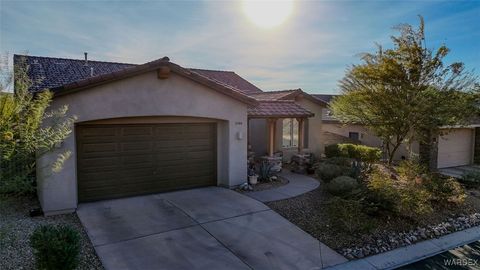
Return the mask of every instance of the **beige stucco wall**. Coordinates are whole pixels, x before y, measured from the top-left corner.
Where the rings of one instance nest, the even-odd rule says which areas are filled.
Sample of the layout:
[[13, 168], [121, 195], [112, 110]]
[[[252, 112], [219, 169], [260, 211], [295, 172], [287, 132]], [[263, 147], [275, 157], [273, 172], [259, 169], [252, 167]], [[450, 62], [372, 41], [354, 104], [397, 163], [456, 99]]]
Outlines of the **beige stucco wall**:
[[[331, 132], [349, 138], [349, 132], [358, 132], [360, 136], [360, 142], [366, 145], [376, 147], [382, 147], [382, 141], [378, 137], [371, 134], [364, 126], [360, 125], [344, 125], [340, 123], [331, 123], [325, 122], [323, 131]], [[326, 144], [331, 144], [334, 142], [326, 142]]]
[[[339, 123], [335, 123], [323, 122], [323, 131], [325, 131], [340, 135], [344, 137], [349, 137], [349, 132], [358, 132], [360, 136], [360, 142], [365, 145], [375, 147], [382, 148], [382, 143], [381, 139], [374, 135], [366, 128], [362, 125], [356, 125], [350, 124], [346, 125]], [[396, 153], [394, 159], [396, 160], [400, 160], [404, 157], [407, 158], [409, 157], [409, 153], [407, 145], [402, 144]], [[333, 137], [328, 136], [323, 134], [325, 144], [328, 145], [328, 144], [343, 143], [343, 141], [332, 141]], [[418, 153], [418, 143], [414, 142], [410, 147], [414, 153]]]
[[[149, 118], [149, 121], [192, 121], [191, 117], [209, 118], [197, 121], [215, 121], [218, 125], [218, 185], [233, 187], [246, 181], [247, 139], [247, 105], [185, 78], [172, 73], [169, 79], [159, 81], [155, 71], [151, 72], [55, 98], [52, 104], [53, 109], [65, 104], [69, 106], [69, 115], [77, 115], [77, 123], [97, 120], [129, 117], [162, 116], [169, 116], [165, 118]], [[53, 151], [38, 158], [37, 164], [38, 196], [43, 209], [46, 214], [52, 214], [73, 211], [77, 206], [76, 158], [75, 134], [73, 133], [62, 145]], [[62, 171], [55, 173], [51, 172], [51, 164], [56, 158], [58, 154], [69, 150], [73, 154], [65, 163]], [[171, 116], [186, 117], [182, 119], [169, 117]], [[120, 121], [129, 121], [124, 118]]]

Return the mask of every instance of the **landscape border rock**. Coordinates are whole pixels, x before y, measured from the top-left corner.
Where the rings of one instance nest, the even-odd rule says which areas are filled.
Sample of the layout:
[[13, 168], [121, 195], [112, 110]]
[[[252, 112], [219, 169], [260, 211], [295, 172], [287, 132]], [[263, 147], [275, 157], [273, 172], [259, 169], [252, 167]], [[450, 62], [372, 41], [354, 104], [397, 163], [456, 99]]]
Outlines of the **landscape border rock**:
[[464, 230], [476, 226], [480, 225], [480, 212], [468, 215], [464, 215], [454, 218], [450, 218], [446, 221], [438, 224], [425, 227], [417, 227], [416, 229], [404, 232], [394, 233], [388, 231], [384, 231], [375, 235], [361, 246], [355, 246], [339, 250], [340, 253], [348, 259], [352, 260], [388, 251], [393, 249], [410, 245], [417, 242], [435, 238], [455, 232]]

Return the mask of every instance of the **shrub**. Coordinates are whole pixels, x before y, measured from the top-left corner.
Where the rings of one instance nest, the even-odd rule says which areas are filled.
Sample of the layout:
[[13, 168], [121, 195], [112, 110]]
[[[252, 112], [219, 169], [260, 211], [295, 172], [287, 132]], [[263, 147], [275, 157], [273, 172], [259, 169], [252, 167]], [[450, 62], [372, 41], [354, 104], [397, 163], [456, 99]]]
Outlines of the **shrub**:
[[395, 211], [395, 204], [398, 199], [398, 196], [394, 181], [388, 171], [380, 167], [375, 167], [369, 175], [368, 179], [366, 195], [366, 200], [371, 204], [388, 211]]
[[347, 200], [337, 197], [335, 197], [330, 200], [328, 205], [327, 212], [330, 222], [334, 228], [339, 228], [344, 231], [350, 233], [362, 233], [371, 231], [374, 227], [374, 223], [372, 219], [367, 216], [363, 211], [363, 207], [361, 203], [357, 201], [351, 200]]
[[339, 176], [348, 175], [352, 174], [351, 173], [351, 168], [337, 165], [324, 163], [321, 163], [317, 165], [316, 173], [320, 179], [327, 182]]
[[342, 154], [338, 147], [338, 144], [331, 144], [333, 145], [329, 145], [325, 146], [325, 154], [327, 158], [343, 157], [342, 156]]
[[[19, 63], [15, 65], [15, 77], [11, 71], [1, 68], [5, 65], [0, 65], [0, 76], [4, 78], [0, 83], [0, 180], [9, 182], [4, 184], [0, 191], [9, 195], [23, 194], [35, 188], [31, 176], [35, 174], [36, 163], [35, 155], [39, 156], [53, 149], [70, 135], [76, 117], [67, 117], [68, 105], [53, 109], [49, 108], [54, 93], [46, 90], [33, 94], [29, 90], [33, 83], [39, 82], [30, 80], [28, 74], [29, 66], [24, 58]], [[52, 164], [47, 165], [55, 172], [62, 167], [63, 159], [59, 155], [57, 160], [52, 160]], [[7, 94], [9, 86], [14, 86], [15, 94]]]
[[449, 203], [462, 204], [466, 197], [465, 191], [458, 181], [453, 178], [444, 177], [438, 174], [429, 173], [426, 168], [415, 161], [404, 161], [395, 169], [383, 166], [376, 165], [368, 177], [366, 194], [364, 197], [368, 205], [384, 209], [408, 217], [413, 217], [433, 211], [433, 205]]
[[327, 158], [338, 157], [350, 158], [358, 160], [367, 163], [374, 163], [380, 160], [382, 152], [379, 148], [371, 147], [363, 145], [347, 144], [336, 144], [332, 145], [325, 146], [325, 154]]
[[4, 178], [0, 179], [0, 196], [1, 194], [22, 195], [28, 195], [35, 194], [36, 189], [35, 180], [34, 176], [25, 176], [22, 175], [18, 176], [14, 176], [10, 178]]
[[432, 174], [425, 182], [425, 188], [429, 191], [431, 195], [431, 199], [437, 203], [444, 203], [446, 202], [451, 203], [460, 204], [464, 202], [466, 197], [465, 190], [457, 180], [451, 177], [445, 177], [438, 175]]
[[38, 269], [59, 270], [68, 270], [75, 269], [78, 264], [78, 259], [80, 248], [80, 235], [76, 230], [70, 227], [62, 225], [59, 226], [45, 225], [36, 229], [30, 238], [30, 244], [34, 251], [36, 263]]
[[410, 184], [402, 188], [398, 189], [399, 199], [396, 204], [397, 212], [403, 216], [414, 218], [415, 216], [425, 214], [432, 212], [431, 202], [430, 204], [431, 194], [426, 189], [414, 183], [408, 183]]
[[472, 171], [465, 173], [460, 180], [466, 187], [473, 188], [480, 187], [480, 172]]
[[272, 164], [267, 161], [263, 161], [260, 165], [259, 172], [259, 178], [263, 181], [270, 181], [270, 177], [273, 175], [272, 172], [273, 164]]
[[336, 165], [341, 166], [350, 167], [352, 163], [352, 161], [350, 158], [342, 157], [331, 157], [333, 158], [329, 158], [323, 161], [324, 163]]
[[400, 163], [396, 170], [399, 176], [404, 178], [407, 179], [417, 179], [418, 181], [422, 181], [419, 179], [429, 173], [426, 167], [415, 160], [406, 160], [401, 162]]
[[358, 186], [357, 180], [348, 176], [341, 176], [334, 178], [332, 181], [327, 184], [327, 191], [333, 195], [339, 196], [343, 196], [349, 194], [354, 190], [359, 187]]

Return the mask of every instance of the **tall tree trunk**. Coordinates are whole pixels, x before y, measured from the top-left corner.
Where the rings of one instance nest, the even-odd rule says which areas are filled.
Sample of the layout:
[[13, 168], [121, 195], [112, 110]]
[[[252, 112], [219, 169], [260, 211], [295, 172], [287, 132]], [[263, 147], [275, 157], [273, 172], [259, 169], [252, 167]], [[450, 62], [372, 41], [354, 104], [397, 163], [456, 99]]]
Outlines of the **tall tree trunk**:
[[438, 132], [431, 130], [425, 132], [425, 137], [419, 144], [419, 162], [426, 167], [429, 171], [433, 171], [437, 169], [438, 147]]
[[388, 165], [391, 165], [393, 162], [394, 157], [396, 152], [400, 146], [401, 144], [401, 142], [395, 142], [397, 143], [393, 144], [393, 149], [389, 150], [389, 154]]

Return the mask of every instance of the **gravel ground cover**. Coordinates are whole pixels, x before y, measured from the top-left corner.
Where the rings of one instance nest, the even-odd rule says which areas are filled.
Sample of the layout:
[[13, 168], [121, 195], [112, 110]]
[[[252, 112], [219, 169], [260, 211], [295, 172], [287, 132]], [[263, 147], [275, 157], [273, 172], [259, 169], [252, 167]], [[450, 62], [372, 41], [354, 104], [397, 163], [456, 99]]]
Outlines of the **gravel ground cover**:
[[95, 252], [93, 247], [76, 214], [70, 214], [47, 217], [40, 216], [38, 217], [29, 217], [29, 210], [40, 207], [38, 201], [34, 198], [8, 198], [2, 197], [0, 201], [0, 269], [4, 270], [17, 269], [35, 269], [35, 264], [32, 250], [29, 244], [29, 238], [32, 232], [39, 226], [49, 224], [64, 224], [69, 225], [77, 229], [81, 234], [81, 244], [80, 263], [78, 269], [88, 269], [90, 270], [103, 269], [100, 261]]
[[463, 206], [446, 209], [435, 209], [432, 214], [417, 217], [409, 220], [404, 217], [370, 217], [374, 225], [372, 229], [367, 232], [349, 233], [334, 225], [328, 214], [329, 200], [333, 197], [324, 190], [324, 185], [321, 181], [320, 188], [297, 197], [279, 201], [266, 203], [268, 206], [310, 234], [349, 259], [360, 258], [414, 243], [471, 227], [480, 225], [480, 192], [476, 190], [469, 190], [466, 202]]

